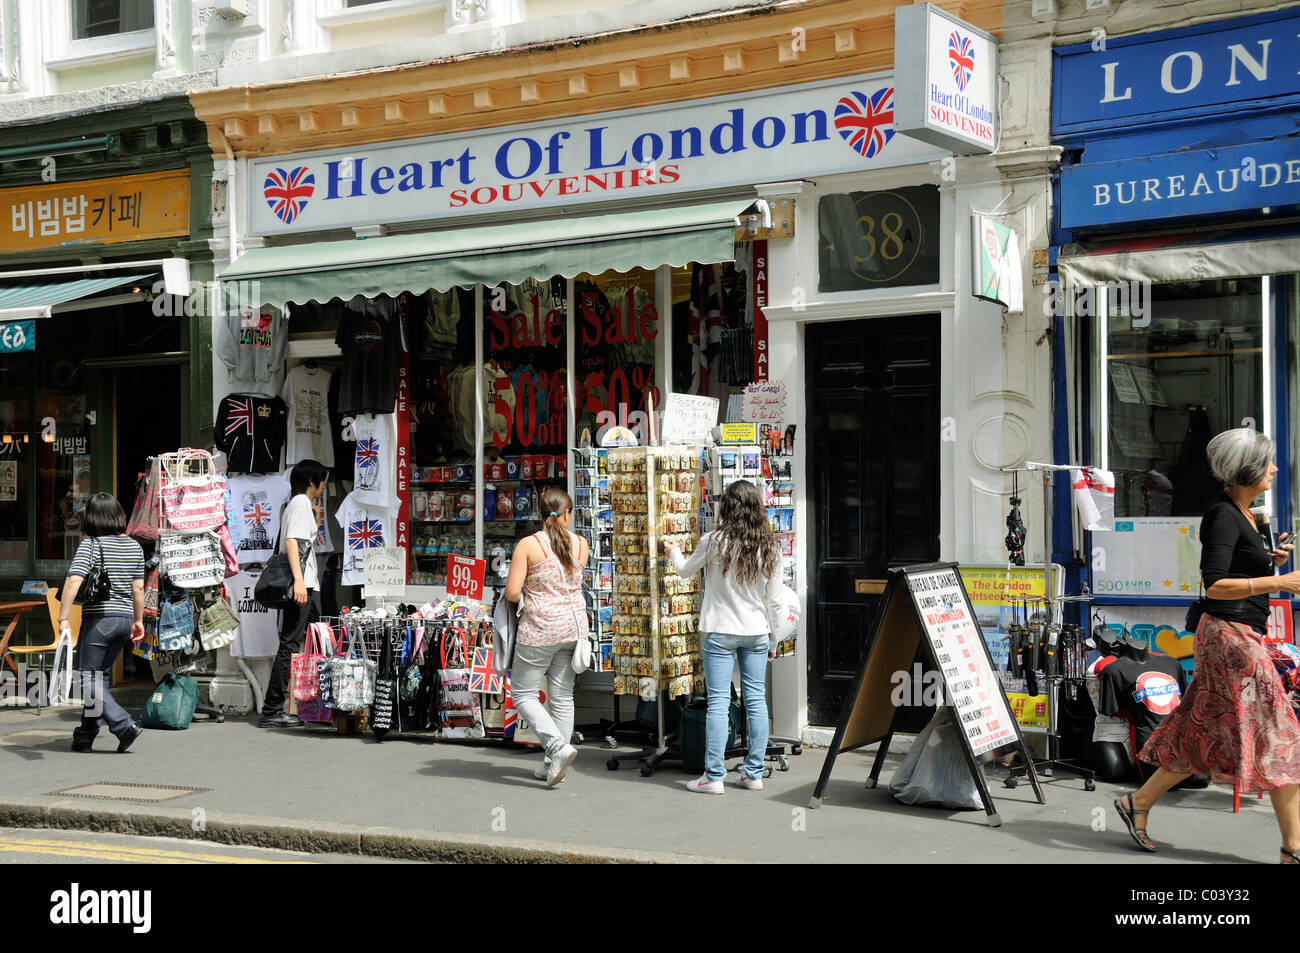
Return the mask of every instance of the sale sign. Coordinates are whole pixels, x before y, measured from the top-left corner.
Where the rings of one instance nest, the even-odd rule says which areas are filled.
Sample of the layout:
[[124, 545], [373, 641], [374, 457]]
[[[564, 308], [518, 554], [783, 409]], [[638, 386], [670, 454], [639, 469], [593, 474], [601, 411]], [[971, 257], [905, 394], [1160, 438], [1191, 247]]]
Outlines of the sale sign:
[[447, 593], [452, 596], [464, 596], [474, 601], [481, 601], [483, 596], [486, 560], [453, 554], [448, 556], [447, 579]]

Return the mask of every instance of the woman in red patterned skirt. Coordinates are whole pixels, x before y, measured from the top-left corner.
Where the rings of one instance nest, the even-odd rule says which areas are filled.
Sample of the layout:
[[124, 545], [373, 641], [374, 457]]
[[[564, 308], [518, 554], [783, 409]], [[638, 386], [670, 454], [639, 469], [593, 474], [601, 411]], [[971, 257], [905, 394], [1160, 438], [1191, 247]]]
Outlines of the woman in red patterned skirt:
[[1203, 774], [1220, 783], [1237, 783], [1242, 793], [1268, 792], [1282, 833], [1282, 863], [1300, 863], [1300, 726], [1263, 642], [1270, 591], [1300, 592], [1300, 571], [1273, 576], [1273, 568], [1286, 562], [1293, 547], [1289, 543], [1270, 550], [1247, 507], [1272, 484], [1275, 472], [1273, 440], [1247, 427], [1219, 433], [1206, 447], [1212, 473], [1226, 485], [1206, 509], [1200, 531], [1204, 613], [1195, 633], [1195, 675], [1179, 706], [1158, 727], [1141, 750], [1139, 759], [1159, 767], [1139, 790], [1114, 802], [1132, 838], [1146, 852], [1157, 849], [1145, 830], [1147, 814], [1163, 794], [1191, 774]]

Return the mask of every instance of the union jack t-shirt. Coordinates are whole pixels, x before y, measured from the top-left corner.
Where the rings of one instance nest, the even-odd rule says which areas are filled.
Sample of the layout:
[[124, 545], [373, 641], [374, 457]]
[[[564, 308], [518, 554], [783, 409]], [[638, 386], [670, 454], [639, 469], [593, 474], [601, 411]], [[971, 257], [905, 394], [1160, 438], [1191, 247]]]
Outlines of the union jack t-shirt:
[[264, 473], [279, 472], [281, 451], [285, 441], [288, 415], [286, 404], [281, 398], [244, 394], [228, 394], [219, 404], [215, 429], [216, 447], [227, 455], [227, 471], [231, 473]]

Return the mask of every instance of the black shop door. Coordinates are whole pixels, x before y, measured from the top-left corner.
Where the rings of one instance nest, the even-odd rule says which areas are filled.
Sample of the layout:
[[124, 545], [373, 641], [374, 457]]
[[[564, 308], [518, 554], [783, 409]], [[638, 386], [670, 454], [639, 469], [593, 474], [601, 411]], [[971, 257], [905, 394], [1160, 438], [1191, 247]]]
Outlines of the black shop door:
[[[816, 324], [807, 328], [808, 458], [815, 534], [809, 641], [809, 720], [816, 725], [836, 725], [867, 644], [868, 633], [890, 567], [933, 561], [939, 558], [939, 447], [942, 434], [939, 413], [939, 315]], [[898, 729], [916, 731], [925, 724], [925, 711], [907, 712]]]

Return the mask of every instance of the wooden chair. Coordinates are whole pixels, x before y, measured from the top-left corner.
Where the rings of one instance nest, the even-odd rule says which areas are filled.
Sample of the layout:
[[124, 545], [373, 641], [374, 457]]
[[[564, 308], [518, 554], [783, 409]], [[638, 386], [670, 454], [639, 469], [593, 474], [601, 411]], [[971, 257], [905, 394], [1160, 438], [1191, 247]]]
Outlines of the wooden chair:
[[[46, 593], [46, 601], [54, 640], [50, 644], [32, 645], [6, 646], [6, 654], [21, 658], [37, 655], [39, 671], [44, 675], [45, 654], [56, 652], [59, 640], [59, 629], [58, 620], [60, 605], [55, 589], [51, 588]], [[81, 622], [81, 606], [73, 604], [69, 614], [69, 622], [71, 633], [72, 649], [75, 650], [79, 637]], [[37, 715], [41, 714], [42, 702], [45, 693], [43, 688], [38, 694]]]

